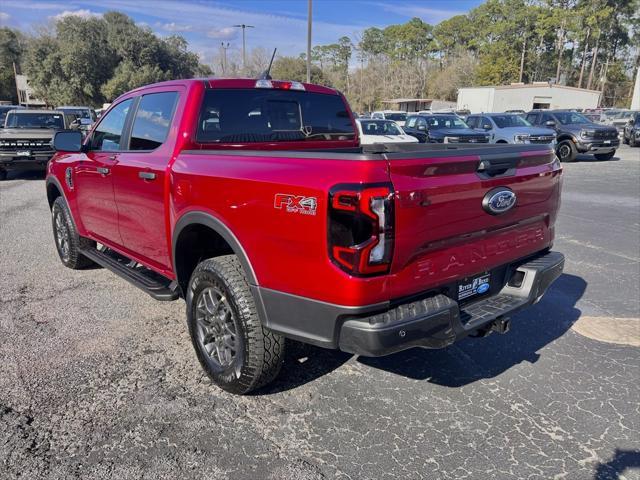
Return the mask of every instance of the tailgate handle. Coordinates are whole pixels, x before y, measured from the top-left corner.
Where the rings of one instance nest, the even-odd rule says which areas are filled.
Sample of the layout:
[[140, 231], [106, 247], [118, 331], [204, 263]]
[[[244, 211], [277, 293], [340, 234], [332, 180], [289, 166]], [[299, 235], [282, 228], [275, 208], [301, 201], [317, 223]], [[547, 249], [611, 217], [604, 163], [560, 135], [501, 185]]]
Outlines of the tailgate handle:
[[490, 157], [481, 158], [476, 171], [481, 178], [492, 178], [502, 176], [511, 176], [515, 174], [517, 164], [520, 159], [519, 154], [509, 154], [507, 155], [498, 155]]

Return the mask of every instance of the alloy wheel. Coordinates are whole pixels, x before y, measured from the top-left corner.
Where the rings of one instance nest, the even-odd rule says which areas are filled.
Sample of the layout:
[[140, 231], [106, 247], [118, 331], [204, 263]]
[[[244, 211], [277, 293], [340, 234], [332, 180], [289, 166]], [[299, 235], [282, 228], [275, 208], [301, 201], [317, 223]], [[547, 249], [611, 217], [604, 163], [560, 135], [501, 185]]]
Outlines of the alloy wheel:
[[202, 348], [217, 368], [224, 369], [230, 366], [238, 355], [239, 346], [238, 337], [234, 320], [234, 314], [224, 293], [216, 287], [206, 287], [200, 294], [196, 306], [197, 338]]

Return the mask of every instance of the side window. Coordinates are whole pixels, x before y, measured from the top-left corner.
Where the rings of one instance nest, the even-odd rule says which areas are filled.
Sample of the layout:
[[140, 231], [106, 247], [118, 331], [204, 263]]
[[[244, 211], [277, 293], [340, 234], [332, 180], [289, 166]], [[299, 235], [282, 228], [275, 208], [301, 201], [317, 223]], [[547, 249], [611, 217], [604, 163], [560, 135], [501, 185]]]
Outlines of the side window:
[[102, 120], [95, 130], [91, 142], [91, 150], [106, 151], [115, 151], [121, 149], [120, 144], [126, 118], [132, 103], [132, 99], [127, 99], [114, 107]]
[[548, 121], [555, 121], [554, 117], [552, 115], [547, 113], [543, 113], [541, 117], [541, 119], [540, 123], [543, 124], [544, 124]]
[[171, 123], [178, 97], [178, 92], [164, 92], [160, 93], [155, 93], [142, 96], [135, 114], [129, 148], [131, 150], [152, 150], [159, 147], [166, 139]]
[[416, 128], [423, 126], [426, 130], [427, 123], [426, 119], [422, 118], [418, 118]]
[[533, 125], [536, 125], [537, 123], [537, 119], [538, 115], [535, 113], [531, 113], [526, 115], [526, 120]]
[[406, 122], [406, 127], [410, 128], [414, 128], [416, 124], [417, 118], [418, 117], [409, 117]]
[[490, 130], [491, 129], [493, 128], [493, 125], [491, 121], [488, 117], [483, 116], [482, 118], [481, 116], [482, 122], [481, 120], [481, 125], [478, 127], [483, 129], [488, 125]]
[[384, 119], [383, 114], [381, 113], [374, 113], [372, 116], [372, 118], [377, 119]]
[[477, 123], [478, 117], [468, 117], [466, 122], [470, 128], [478, 128]]

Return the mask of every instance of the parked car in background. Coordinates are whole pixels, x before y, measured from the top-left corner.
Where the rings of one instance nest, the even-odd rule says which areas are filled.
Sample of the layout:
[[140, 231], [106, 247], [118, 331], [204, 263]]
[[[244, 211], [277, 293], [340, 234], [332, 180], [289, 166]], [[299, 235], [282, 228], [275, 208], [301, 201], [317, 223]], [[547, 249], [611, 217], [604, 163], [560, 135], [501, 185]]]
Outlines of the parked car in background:
[[490, 135], [490, 143], [509, 143], [532, 144], [555, 144], [555, 130], [547, 128], [534, 127], [518, 114], [510, 113], [488, 113], [480, 115], [475, 114], [469, 116], [466, 120], [467, 125], [474, 129], [479, 129]]
[[511, 110], [507, 110], [503, 113], [511, 113], [515, 114], [522, 115], [526, 113], [524, 110], [518, 109], [509, 109]]
[[8, 170], [44, 169], [48, 160], [52, 157], [55, 152], [51, 144], [52, 139], [57, 131], [70, 128], [69, 118], [65, 116], [63, 112], [55, 110], [40, 110], [19, 109], [8, 111], [5, 120], [4, 129], [0, 130], [0, 180], [5, 180]]
[[[85, 140], [78, 131], [56, 133], [54, 144], [59, 153], [49, 162], [46, 190], [57, 252], [63, 265], [76, 270], [99, 263], [158, 300], [185, 298], [188, 328], [199, 362], [217, 385], [232, 393], [247, 393], [272, 381], [282, 366], [286, 337], [363, 356], [380, 356], [415, 347], [444, 348], [465, 337], [508, 332], [511, 314], [537, 302], [563, 270], [564, 257], [551, 251], [560, 197], [562, 168], [548, 145], [432, 145], [398, 144], [372, 152], [359, 145], [356, 126], [345, 98], [334, 89], [317, 85], [261, 79], [191, 79], [166, 82], [139, 88], [117, 98]], [[86, 283], [93, 275], [89, 271], [81, 277]]]
[[61, 111], [67, 115], [73, 115], [76, 117], [76, 121], [75, 125], [84, 133], [86, 133], [97, 119], [97, 115], [93, 108], [82, 106], [61, 106], [56, 108], [56, 110]]
[[406, 133], [415, 137], [422, 143], [489, 143], [489, 135], [472, 129], [457, 115], [445, 114], [432, 114], [428, 115], [412, 115], [408, 116], [404, 129]]
[[383, 111], [377, 111], [372, 113], [371, 116], [372, 119], [383, 119], [395, 121], [399, 126], [404, 127], [407, 116], [407, 113], [402, 111], [385, 110]]
[[618, 131], [619, 135], [622, 135], [625, 126], [628, 124], [629, 120], [633, 118], [636, 111], [628, 110], [621, 111], [610, 119], [609, 124], [615, 127]]
[[619, 144], [618, 132], [615, 127], [602, 125], [594, 123], [580, 113], [568, 110], [532, 110], [526, 114], [526, 120], [533, 125], [553, 128], [556, 132], [557, 141], [556, 152], [561, 161], [566, 162], [574, 161], [578, 153], [591, 154], [598, 160], [609, 160], [614, 156]]
[[25, 107], [18, 105], [0, 105], [0, 128], [3, 128], [4, 126], [6, 116], [9, 111], [14, 110], [20, 109], [24, 109]]
[[413, 136], [406, 134], [400, 126], [395, 122], [390, 120], [368, 119], [362, 119], [358, 118], [356, 122], [360, 136], [360, 144], [364, 145], [380, 143], [418, 143], [418, 139]]
[[623, 130], [623, 143], [628, 144], [632, 147], [640, 146], [640, 112], [635, 111], [627, 122]]

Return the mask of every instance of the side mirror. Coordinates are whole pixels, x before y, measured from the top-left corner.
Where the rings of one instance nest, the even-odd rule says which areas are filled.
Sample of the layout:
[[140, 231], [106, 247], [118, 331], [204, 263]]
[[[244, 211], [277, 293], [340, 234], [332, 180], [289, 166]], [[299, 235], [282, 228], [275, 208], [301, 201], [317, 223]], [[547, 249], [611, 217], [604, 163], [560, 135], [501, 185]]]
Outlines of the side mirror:
[[71, 131], [60, 131], [55, 134], [53, 142], [53, 146], [56, 151], [59, 151], [75, 153], [82, 151], [83, 134], [79, 131], [69, 130]]
[[418, 125], [417, 128], [417, 130], [422, 131], [426, 131], [427, 129], [428, 128], [424, 125]]
[[493, 127], [489, 124], [485, 124], [481, 127], [485, 130], [491, 130], [492, 128]]
[[552, 120], [550, 120], [545, 122], [545, 126], [553, 128], [556, 126], [556, 122]]

